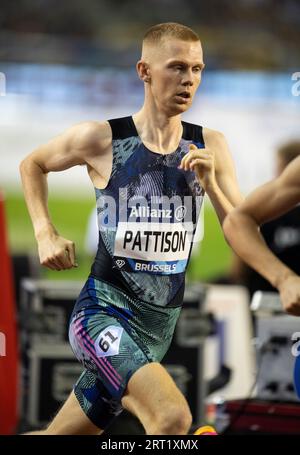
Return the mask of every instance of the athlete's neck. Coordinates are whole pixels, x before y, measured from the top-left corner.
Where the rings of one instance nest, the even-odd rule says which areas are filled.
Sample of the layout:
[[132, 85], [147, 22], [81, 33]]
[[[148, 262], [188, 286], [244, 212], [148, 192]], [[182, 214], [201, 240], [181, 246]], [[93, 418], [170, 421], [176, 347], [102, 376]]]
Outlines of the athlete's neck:
[[182, 136], [182, 127], [180, 115], [168, 117], [163, 113], [152, 112], [147, 109], [147, 111], [144, 106], [140, 111], [133, 115], [133, 119], [138, 133], [143, 143], [151, 150], [161, 153], [168, 153], [176, 150]]

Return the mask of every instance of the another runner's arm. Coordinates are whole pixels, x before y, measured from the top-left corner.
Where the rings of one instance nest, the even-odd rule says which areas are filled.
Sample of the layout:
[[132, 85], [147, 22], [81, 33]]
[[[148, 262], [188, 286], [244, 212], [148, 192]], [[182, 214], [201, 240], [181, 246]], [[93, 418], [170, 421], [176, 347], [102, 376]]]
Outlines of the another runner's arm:
[[269, 249], [259, 231], [259, 225], [283, 214], [300, 202], [300, 156], [287, 166], [281, 175], [276, 179], [260, 187], [247, 197], [243, 204], [229, 214], [223, 225], [224, 232], [229, 242], [238, 255], [268, 280], [271, 282], [274, 287], [280, 288], [282, 282], [286, 280], [288, 276], [295, 276], [295, 274], [277, 258]]

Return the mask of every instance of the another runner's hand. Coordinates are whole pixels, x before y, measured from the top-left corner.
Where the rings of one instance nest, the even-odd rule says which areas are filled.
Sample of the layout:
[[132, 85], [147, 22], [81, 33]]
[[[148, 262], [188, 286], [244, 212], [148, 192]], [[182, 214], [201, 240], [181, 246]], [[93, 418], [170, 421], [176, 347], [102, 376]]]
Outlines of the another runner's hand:
[[283, 281], [279, 288], [280, 295], [283, 306], [286, 312], [292, 315], [296, 316], [300, 316], [300, 277], [294, 275], [290, 276]]
[[52, 234], [43, 236], [38, 239], [38, 249], [40, 261], [41, 264], [53, 270], [57, 270], [58, 271], [72, 268], [78, 266], [75, 259], [75, 246], [74, 242], [68, 240], [62, 237], [57, 234]]
[[199, 149], [193, 144], [191, 144], [189, 152], [184, 156], [179, 167], [179, 168], [187, 171], [190, 170], [195, 172], [197, 179], [199, 183], [206, 191], [216, 185], [215, 172], [215, 159], [214, 154], [211, 150], [207, 148]]

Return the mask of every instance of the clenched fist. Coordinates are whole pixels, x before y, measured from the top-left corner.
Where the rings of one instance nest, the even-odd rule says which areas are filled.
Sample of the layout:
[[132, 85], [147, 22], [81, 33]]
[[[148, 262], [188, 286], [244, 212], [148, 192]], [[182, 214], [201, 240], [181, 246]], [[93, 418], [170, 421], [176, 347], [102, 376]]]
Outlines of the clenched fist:
[[283, 306], [286, 312], [292, 315], [296, 316], [300, 316], [300, 277], [295, 275], [290, 276], [283, 281], [279, 288], [280, 295]]
[[216, 182], [215, 175], [215, 157], [213, 151], [208, 148], [199, 149], [193, 144], [191, 144], [189, 152], [183, 157], [179, 168], [186, 170], [191, 170], [195, 172], [197, 179], [199, 183], [205, 191], [214, 186]]
[[50, 235], [46, 235], [39, 237], [38, 242], [38, 249], [40, 261], [41, 264], [53, 270], [57, 270], [58, 271], [72, 268], [78, 266], [75, 259], [75, 246], [74, 242], [68, 240], [54, 233]]

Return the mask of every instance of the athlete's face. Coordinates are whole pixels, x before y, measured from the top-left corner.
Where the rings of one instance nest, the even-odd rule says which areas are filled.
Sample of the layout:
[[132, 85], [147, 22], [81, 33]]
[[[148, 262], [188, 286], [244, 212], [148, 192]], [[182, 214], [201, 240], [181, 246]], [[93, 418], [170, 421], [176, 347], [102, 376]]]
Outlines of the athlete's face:
[[149, 58], [147, 64], [147, 84], [149, 88], [149, 93], [158, 109], [166, 112], [170, 115], [176, 115], [186, 111], [191, 105], [196, 91], [201, 81], [201, 76], [204, 66], [202, 49], [200, 41], [184, 41], [172, 38], [164, 39], [160, 46], [148, 53]]

